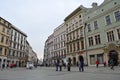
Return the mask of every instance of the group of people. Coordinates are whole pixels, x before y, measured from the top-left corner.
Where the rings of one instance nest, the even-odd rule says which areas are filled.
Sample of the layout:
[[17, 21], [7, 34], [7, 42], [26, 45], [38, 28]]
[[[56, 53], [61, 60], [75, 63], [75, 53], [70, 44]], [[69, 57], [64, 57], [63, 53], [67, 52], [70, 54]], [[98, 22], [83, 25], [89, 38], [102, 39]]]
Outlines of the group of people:
[[55, 63], [56, 69], [56, 71], [59, 71], [57, 70], [62, 71], [62, 67], [63, 65], [65, 69], [66, 68], [66, 64], [61, 60], [57, 60]]
[[[67, 70], [70, 71], [71, 71], [71, 60], [68, 60], [67, 64], [65, 63], [61, 60], [57, 60], [55, 63], [56, 69], [56, 71], [59, 71], [57, 70], [62, 71], [62, 67], [63, 65], [65, 69], [67, 66]], [[78, 63], [79, 71], [82, 72], [84, 71], [84, 60], [83, 56], [79, 56], [79, 62]]]
[[[62, 71], [62, 67], [63, 65], [65, 69], [67, 66], [67, 70], [70, 71], [71, 71], [71, 60], [68, 60], [67, 63], [65, 63], [61, 60], [57, 60], [55, 64], [56, 68], [56, 71], [59, 71], [57, 70]], [[84, 59], [82, 55], [80, 55], [78, 61], [78, 63], [79, 71], [82, 72], [84, 71]], [[108, 65], [113, 71], [114, 69], [115, 63], [114, 59], [110, 58], [108, 61]], [[96, 67], [98, 68], [100, 63], [98, 59], [96, 61]], [[106, 67], [106, 61], [103, 62], [104, 67]]]
[[[108, 65], [113, 71], [114, 69], [115, 63], [114, 59], [110, 58], [108, 61]], [[96, 62], [96, 66], [98, 69], [99, 64], [100, 64], [98, 59]], [[103, 62], [104, 67], [106, 67], [106, 61]]]

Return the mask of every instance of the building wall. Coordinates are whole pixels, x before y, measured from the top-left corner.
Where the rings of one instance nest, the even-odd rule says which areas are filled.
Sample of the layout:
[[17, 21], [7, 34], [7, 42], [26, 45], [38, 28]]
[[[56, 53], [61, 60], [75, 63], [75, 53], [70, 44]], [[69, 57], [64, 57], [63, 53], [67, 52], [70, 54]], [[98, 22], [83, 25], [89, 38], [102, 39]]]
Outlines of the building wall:
[[11, 30], [10, 44], [10, 50], [8, 56], [8, 63], [9, 67], [11, 63], [12, 65], [12, 63], [16, 65], [16, 66], [23, 67], [26, 65], [26, 54], [27, 56], [26, 51], [26, 41], [27, 35], [18, 29], [14, 26], [12, 25], [11, 29], [10, 32]]
[[[85, 49], [84, 40], [84, 26], [83, 28], [84, 24], [83, 22], [84, 18], [84, 14], [86, 13], [84, 13], [87, 9], [85, 7], [81, 6], [79, 7], [69, 15], [67, 15], [69, 16], [65, 18], [66, 29], [67, 43], [66, 41], [67, 53], [67, 59], [70, 58], [71, 58], [72, 64], [75, 65], [77, 64], [79, 55], [83, 55], [85, 58], [85, 54], [83, 54]], [[85, 61], [86, 63], [86, 60]]]
[[62, 61], [66, 62], [66, 27], [64, 23], [62, 24], [55, 29], [54, 30], [54, 34], [53, 32], [54, 36], [54, 61], [58, 60], [56, 59], [60, 60], [64, 60]]
[[9, 46], [9, 40], [10, 34], [9, 33], [11, 25], [11, 24], [2, 18], [0, 16], [0, 68], [6, 67], [7, 65], [7, 57]]
[[54, 35], [52, 33], [48, 38], [45, 43], [44, 50], [44, 65], [49, 66], [53, 65], [54, 64], [53, 61], [54, 51], [53, 53], [54, 47], [53, 43], [54, 39]]
[[[78, 60], [79, 55], [83, 55], [83, 56], [85, 60], [85, 64], [87, 64], [90, 66], [94, 66], [96, 60], [99, 60], [101, 65], [105, 60], [108, 64], [108, 61], [111, 57], [112, 55], [112, 58], [116, 56], [119, 57], [118, 58], [117, 62], [120, 63], [120, 0], [104, 0], [104, 2], [102, 4], [98, 6], [97, 3], [93, 3], [92, 6], [94, 7], [90, 8], [86, 8], [82, 6], [79, 7], [75, 10], [69, 15], [64, 19], [64, 23], [66, 27], [66, 55], [67, 61], [70, 57], [70, 61], [71, 60], [73, 65], [76, 65], [76, 63]], [[55, 52], [56, 59], [59, 54], [60, 54], [60, 41], [57, 42], [58, 39], [59, 41], [59, 26], [54, 33], [55, 39], [54, 43], [56, 47], [55, 47], [54, 46], [55, 51], [59, 51], [57, 52]], [[45, 48], [46, 54], [44, 55], [50, 56], [47, 53], [48, 48], [47, 47]], [[59, 49], [56, 49], [57, 46]], [[47, 46], [46, 43], [45, 46]], [[113, 54], [114, 52], [115, 54], [115, 55]], [[47, 60], [47, 57], [46, 58]]]
[[[98, 53], [103, 53], [102, 60], [103, 61], [104, 61], [108, 62], [109, 58], [109, 52], [112, 50], [116, 50], [118, 52], [118, 56], [120, 55], [119, 50], [120, 52], [119, 47], [120, 45], [118, 44], [120, 40], [118, 37], [118, 34], [117, 29], [120, 29], [120, 20], [117, 20], [116, 22], [115, 16], [115, 12], [119, 11], [119, 16], [120, 14], [120, 1], [118, 0], [108, 0], [104, 1], [100, 6], [97, 6], [93, 8], [88, 11], [87, 15], [85, 15], [85, 22], [87, 23], [87, 27], [86, 29], [87, 35], [86, 33], [87, 37], [86, 36], [87, 40], [87, 44], [88, 54], [88, 58], [89, 65], [94, 65], [95, 63], [94, 64], [90, 64], [90, 57], [89, 55], [93, 55], [96, 56], [95, 61], [99, 58], [93, 53], [100, 54]], [[96, 40], [95, 36], [98, 36], [96, 35], [100, 35], [100, 43], [97, 43]], [[97, 21], [98, 28], [96, 29], [94, 25], [94, 22]], [[90, 40], [91, 36], [93, 39], [93, 43], [94, 44], [90, 45]], [[92, 30], [88, 29], [89, 25], [90, 23], [90, 27], [91, 29]], [[111, 45], [116, 47], [114, 47], [110, 48]], [[108, 38], [110, 38], [111, 36], [112, 38], [108, 40]], [[118, 61], [119, 62], [120, 60], [120, 56]], [[113, 37], [114, 35], [114, 39], [113, 41]], [[110, 23], [109, 20], [108, 19], [110, 19]], [[110, 35], [110, 37], [107, 36]], [[106, 18], [107, 16], [107, 18], [106, 20]], [[107, 20], [108, 20], [108, 21], [105, 21]], [[88, 31], [89, 30], [91, 31]], [[109, 41], [110, 40], [112, 41]], [[97, 52], [98, 51], [100, 52]], [[102, 62], [101, 63], [102, 65]]]

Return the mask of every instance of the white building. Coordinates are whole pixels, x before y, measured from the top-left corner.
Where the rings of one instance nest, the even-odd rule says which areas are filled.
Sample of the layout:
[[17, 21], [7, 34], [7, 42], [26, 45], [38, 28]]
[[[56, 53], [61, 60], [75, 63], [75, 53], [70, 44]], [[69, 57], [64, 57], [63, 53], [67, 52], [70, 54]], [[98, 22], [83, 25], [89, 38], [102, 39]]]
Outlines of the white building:
[[16, 65], [16, 66], [23, 67], [26, 65], [26, 41], [27, 35], [23, 32], [17, 28], [13, 25], [12, 26], [10, 32], [10, 48], [8, 56], [8, 65], [12, 64], [12, 63]]

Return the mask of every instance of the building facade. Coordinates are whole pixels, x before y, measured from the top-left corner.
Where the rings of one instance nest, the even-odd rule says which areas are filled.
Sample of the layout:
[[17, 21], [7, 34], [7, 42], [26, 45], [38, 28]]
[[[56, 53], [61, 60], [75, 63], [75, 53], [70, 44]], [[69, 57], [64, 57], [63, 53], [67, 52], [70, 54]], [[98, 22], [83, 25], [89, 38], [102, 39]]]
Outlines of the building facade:
[[53, 57], [54, 61], [59, 60], [61, 60], [65, 62], [66, 64], [66, 27], [64, 23], [62, 24], [55, 29], [54, 30], [54, 34], [53, 32], [54, 36], [54, 59]]
[[48, 38], [45, 43], [44, 50], [44, 65], [49, 66], [55, 65], [54, 64], [54, 59], [53, 61], [54, 51], [53, 53], [54, 47], [53, 43], [54, 39], [54, 35], [52, 33]]
[[97, 3], [93, 3], [92, 5], [93, 7], [87, 12], [85, 16], [86, 30], [86, 36], [87, 46], [88, 62], [89, 65], [95, 65], [95, 61], [98, 60], [100, 63], [101, 65], [105, 60], [108, 64], [109, 59], [112, 58], [114, 59], [116, 66], [119, 62], [120, 64], [120, 0], [104, 0], [104, 2], [100, 5], [98, 7]]
[[[79, 7], [75, 10], [69, 15], [64, 19], [66, 27], [66, 38], [67, 36], [66, 42], [67, 56], [66, 56], [68, 61], [71, 61], [71, 64], [76, 65], [77, 65], [78, 61], [78, 59], [79, 55], [83, 55], [83, 57], [87, 57], [86, 56], [84, 53], [85, 49], [85, 45], [83, 44], [85, 44], [84, 37], [84, 23], [83, 23], [85, 11], [88, 9], [86, 8], [81, 5], [80, 7]], [[85, 61], [86, 63], [86, 60]]]
[[10, 33], [11, 24], [7, 21], [0, 17], [0, 68], [3, 68], [7, 66], [7, 56], [9, 49], [9, 40], [10, 35], [9, 31]]
[[31, 46], [27, 40], [26, 43], [26, 62], [28, 62], [32, 63], [36, 66], [38, 62], [38, 58], [37, 55], [33, 50]]
[[[111, 58], [114, 59], [116, 66], [119, 62], [120, 64], [120, 0], [104, 0], [104, 2], [100, 5], [98, 7], [97, 3], [93, 3], [92, 6], [92, 8], [86, 8], [82, 6], [79, 7], [75, 10], [69, 15], [64, 19], [64, 24], [66, 27], [66, 59], [67, 61], [71, 61], [72, 65], [76, 65], [77, 64], [79, 55], [81, 55], [84, 57], [85, 63], [86, 65], [91, 66], [95, 66], [96, 61], [98, 60], [101, 65], [103, 65], [103, 62], [109, 63], [108, 62]], [[57, 38], [57, 34], [59, 34], [59, 31], [56, 30], [56, 32], [54, 32], [55, 39], [53, 43], [54, 43], [54, 48], [56, 59], [58, 58], [59, 60], [60, 52], [60, 37]], [[48, 56], [49, 56], [49, 54], [45, 54]], [[57, 41], [58, 39], [58, 43]], [[47, 57], [46, 58], [47, 60]]]
[[26, 54], [27, 56], [26, 51], [26, 41], [27, 35], [23, 32], [21, 31], [13, 25], [11, 26], [10, 35], [10, 46], [8, 56], [8, 64], [10, 67], [10, 64], [15, 64], [15, 66], [24, 67], [26, 64]]

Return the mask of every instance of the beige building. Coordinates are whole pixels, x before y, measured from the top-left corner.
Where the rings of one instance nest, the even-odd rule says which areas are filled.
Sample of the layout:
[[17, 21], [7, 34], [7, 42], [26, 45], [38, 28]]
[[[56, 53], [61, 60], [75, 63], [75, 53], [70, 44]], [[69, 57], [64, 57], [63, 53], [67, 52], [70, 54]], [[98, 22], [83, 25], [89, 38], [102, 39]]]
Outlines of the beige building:
[[53, 32], [54, 36], [54, 61], [58, 60], [56, 59], [63, 60], [65, 63], [66, 61], [66, 27], [64, 23], [62, 24], [56, 28], [54, 30], [54, 34]]
[[54, 35], [52, 33], [47, 39], [45, 43], [44, 50], [44, 58], [43, 62], [44, 60], [44, 65], [48, 66], [52, 66], [54, 63], [54, 51], [53, 53], [54, 49], [54, 44], [53, 43], [54, 39]]
[[[71, 63], [74, 65], [76, 65], [78, 60], [79, 55], [83, 55], [84, 58], [86, 58], [86, 55], [84, 54], [85, 48], [84, 42], [85, 44], [84, 37], [84, 25], [83, 20], [85, 19], [83, 19], [85, 12], [87, 9], [81, 5], [80, 7], [79, 7], [75, 10], [69, 15], [64, 19], [66, 27], [66, 37], [67, 35], [66, 43], [67, 51], [67, 55], [66, 57], [68, 61], [72, 61]], [[86, 63], [86, 60], [85, 61]]]
[[3, 68], [1, 67], [6, 67], [7, 65], [7, 56], [9, 49], [9, 44], [10, 30], [11, 24], [7, 21], [0, 17], [0, 67]]
[[27, 40], [26, 43], [26, 62], [32, 62], [35, 66], [37, 63], [37, 59], [38, 61], [37, 55], [33, 50], [31, 46]]

